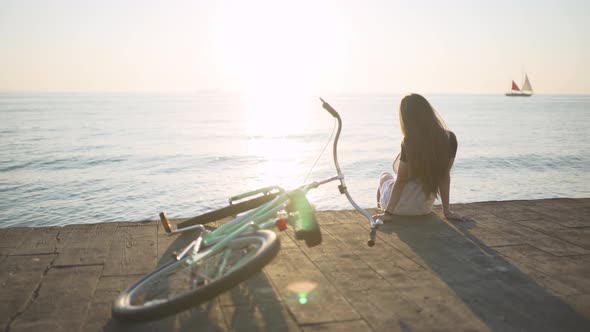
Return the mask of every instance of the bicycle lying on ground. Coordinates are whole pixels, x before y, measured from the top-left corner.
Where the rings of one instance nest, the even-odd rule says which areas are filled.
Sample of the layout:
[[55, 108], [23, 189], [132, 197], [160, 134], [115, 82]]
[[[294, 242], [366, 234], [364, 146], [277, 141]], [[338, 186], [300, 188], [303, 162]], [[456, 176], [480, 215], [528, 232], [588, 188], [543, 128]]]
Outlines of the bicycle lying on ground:
[[[167, 233], [172, 234], [198, 229], [197, 237], [169, 263], [165, 264], [142, 278], [122, 293], [116, 300], [112, 309], [113, 316], [119, 319], [130, 320], [150, 320], [173, 314], [200, 304], [232, 288], [259, 271], [276, 256], [280, 248], [279, 239], [273, 229], [285, 230], [288, 225], [293, 228], [296, 239], [305, 241], [308, 247], [319, 245], [323, 239], [315, 215], [315, 210], [306, 197], [307, 192], [321, 185], [335, 181], [340, 181], [339, 190], [341, 194], [345, 194], [352, 206], [367, 218], [370, 224], [368, 246], [374, 246], [377, 227], [382, 224], [382, 220], [373, 220], [370, 214], [355, 203], [347, 190], [337, 157], [337, 146], [342, 126], [342, 121], [339, 115], [330, 105], [320, 98], [323, 107], [337, 120], [338, 126], [333, 145], [333, 157], [337, 175], [318, 181], [305, 184], [294, 190], [286, 191], [277, 186], [263, 188], [230, 198], [228, 206], [179, 223], [174, 230], [164, 212], [160, 213], [160, 219]], [[211, 231], [207, 230], [203, 224], [240, 214], [245, 213]]]

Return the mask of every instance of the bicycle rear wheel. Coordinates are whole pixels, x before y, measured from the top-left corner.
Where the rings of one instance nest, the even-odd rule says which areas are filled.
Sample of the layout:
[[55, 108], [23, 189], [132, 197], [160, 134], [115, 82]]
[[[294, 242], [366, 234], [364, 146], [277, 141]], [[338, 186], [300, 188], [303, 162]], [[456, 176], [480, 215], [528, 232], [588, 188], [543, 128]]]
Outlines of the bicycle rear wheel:
[[112, 309], [113, 316], [118, 319], [139, 321], [155, 319], [170, 315], [200, 304], [235, 286], [259, 271], [276, 256], [280, 248], [280, 243], [275, 233], [268, 230], [260, 230], [254, 233], [239, 236], [223, 247], [218, 250], [211, 251], [211, 245], [200, 250], [201, 258], [195, 261], [189, 253], [179, 261], [174, 261], [164, 265], [144, 277], [121, 294], [116, 300]]

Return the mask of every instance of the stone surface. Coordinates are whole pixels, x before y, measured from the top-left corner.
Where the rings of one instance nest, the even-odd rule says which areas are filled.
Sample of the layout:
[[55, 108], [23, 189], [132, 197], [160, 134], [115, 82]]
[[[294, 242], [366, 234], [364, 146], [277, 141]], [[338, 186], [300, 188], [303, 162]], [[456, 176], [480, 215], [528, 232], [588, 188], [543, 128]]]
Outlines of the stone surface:
[[156, 265], [157, 257], [157, 227], [155, 223], [151, 225], [119, 225], [112, 241], [111, 248], [104, 264], [103, 276], [124, 275], [145, 274], [153, 270]]
[[55, 258], [54, 254], [49, 255], [25, 256], [7, 256], [0, 264], [0, 299], [0, 327], [4, 328], [25, 311], [32, 301], [37, 297], [39, 288], [44, 277]]
[[92, 299], [99, 276], [102, 270], [102, 266], [75, 266], [66, 268], [51, 268], [43, 278], [36, 292], [36, 297], [24, 311], [15, 320], [11, 326], [11, 331], [77, 331], [81, 329], [88, 309], [88, 305]]
[[59, 256], [53, 266], [64, 266], [104, 264], [110, 249], [117, 226], [118, 225], [114, 224], [102, 224], [88, 225], [88, 227], [79, 227], [68, 229], [64, 229], [60, 234]]
[[[31, 228], [31, 230], [23, 235], [20, 241], [16, 238], [12, 241], [16, 244], [8, 254], [13, 255], [24, 255], [47, 254], [55, 253], [59, 242], [59, 237], [61, 229], [57, 227], [43, 227], [41, 228]], [[9, 237], [17, 237], [18, 235], [14, 234]]]
[[[64, 227], [0, 229], [0, 330], [8, 331], [385, 331], [590, 331], [590, 199], [546, 199], [529, 201], [487, 202], [453, 205], [454, 211], [472, 218], [470, 222], [449, 222], [440, 218], [440, 207], [436, 206], [433, 214], [420, 217], [396, 217], [379, 230], [375, 248], [366, 247], [369, 225], [357, 211], [321, 211], [316, 214], [322, 230], [323, 244], [312, 248], [295, 239], [292, 229], [279, 233], [282, 249], [272, 262], [248, 280], [220, 294], [208, 302], [165, 318], [138, 323], [118, 321], [111, 316], [112, 303], [119, 294], [145, 274], [173, 259], [171, 255], [195, 239], [196, 232], [168, 235], [158, 222], [73, 225]], [[228, 220], [224, 220], [207, 226], [212, 230]]]

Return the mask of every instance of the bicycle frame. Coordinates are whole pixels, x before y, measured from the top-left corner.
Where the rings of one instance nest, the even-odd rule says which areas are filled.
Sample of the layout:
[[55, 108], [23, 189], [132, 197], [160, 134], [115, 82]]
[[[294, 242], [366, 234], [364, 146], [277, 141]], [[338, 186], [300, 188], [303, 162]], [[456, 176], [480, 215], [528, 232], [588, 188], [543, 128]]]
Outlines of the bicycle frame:
[[[276, 227], [276, 223], [282, 218], [277, 218], [277, 213], [282, 210], [285, 210], [289, 200], [289, 194], [294, 191], [286, 191], [279, 187], [276, 186], [272, 187], [268, 187], [238, 195], [230, 198], [230, 204], [235, 201], [267, 191], [276, 190], [280, 193], [274, 199], [237, 217], [213, 231], [208, 231], [201, 225], [186, 227], [173, 232], [174, 233], [181, 232], [197, 228], [202, 231], [197, 238], [178, 255], [175, 256], [178, 261], [189, 252], [196, 261], [199, 257], [199, 250], [201, 246], [212, 246], [210, 252], [214, 252], [218, 249], [224, 247], [236, 237], [249, 231], [254, 231], [260, 229], [270, 229]], [[371, 215], [357, 204], [352, 198], [347, 189], [337, 156], [337, 146], [342, 127], [342, 121], [338, 113], [326, 102], [321, 98], [323, 108], [327, 110], [338, 122], [338, 126], [333, 145], [333, 157], [337, 175], [319, 181], [315, 181], [301, 186], [294, 190], [302, 190], [306, 195], [309, 190], [319, 187], [321, 185], [335, 181], [340, 181], [339, 189], [340, 193], [345, 195], [353, 207], [367, 218], [370, 224], [370, 233], [368, 243], [369, 247], [375, 245], [376, 230], [382, 224], [382, 220], [374, 220]]]

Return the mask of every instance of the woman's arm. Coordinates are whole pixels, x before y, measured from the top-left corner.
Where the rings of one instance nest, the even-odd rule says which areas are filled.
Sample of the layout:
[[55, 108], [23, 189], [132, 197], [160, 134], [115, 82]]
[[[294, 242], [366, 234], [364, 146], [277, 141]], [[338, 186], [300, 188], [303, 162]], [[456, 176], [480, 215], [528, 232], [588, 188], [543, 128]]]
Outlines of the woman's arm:
[[448, 169], [443, 177], [439, 183], [439, 189], [443, 210], [445, 217], [451, 213], [449, 205], [450, 197], [450, 182], [451, 180], [450, 175], [450, 171], [454, 162], [454, 158], [451, 158]]
[[392, 191], [389, 202], [385, 208], [385, 213], [388, 214], [393, 215], [396, 207], [400, 199], [403, 190], [405, 186], [409, 179], [409, 168], [407, 163], [400, 161], [399, 164], [397, 176], [393, 186]]
[[464, 217], [454, 213], [450, 209], [450, 184], [451, 182], [450, 171], [454, 162], [454, 158], [451, 158], [448, 169], [444, 176], [439, 183], [439, 190], [443, 207], [443, 211], [444, 215], [447, 220], [470, 221], [470, 218]]

